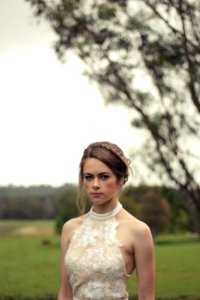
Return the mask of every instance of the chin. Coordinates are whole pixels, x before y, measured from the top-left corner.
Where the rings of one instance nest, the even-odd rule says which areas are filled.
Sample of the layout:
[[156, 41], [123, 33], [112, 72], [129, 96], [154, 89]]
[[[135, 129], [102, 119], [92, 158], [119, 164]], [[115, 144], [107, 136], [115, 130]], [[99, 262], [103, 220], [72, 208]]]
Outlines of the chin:
[[105, 199], [100, 198], [96, 197], [92, 197], [94, 198], [90, 198], [90, 201], [94, 204], [96, 204], [101, 205], [102, 203], [102, 205], [107, 203], [111, 201], [112, 199], [111, 198]]
[[90, 201], [93, 203], [102, 203], [107, 202], [105, 200], [100, 197], [90, 197]]
[[101, 199], [97, 198], [90, 198], [90, 201], [93, 203], [103, 203], [105, 202]]

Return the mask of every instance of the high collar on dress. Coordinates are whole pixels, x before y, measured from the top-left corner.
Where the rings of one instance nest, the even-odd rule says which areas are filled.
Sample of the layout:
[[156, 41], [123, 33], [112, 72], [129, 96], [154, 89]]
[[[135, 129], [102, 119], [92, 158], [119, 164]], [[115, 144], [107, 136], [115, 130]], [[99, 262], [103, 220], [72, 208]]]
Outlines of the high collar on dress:
[[90, 217], [96, 220], [106, 220], [116, 216], [122, 208], [122, 204], [119, 202], [118, 202], [116, 207], [111, 211], [107, 213], [101, 214], [94, 212], [93, 206], [90, 210], [89, 213]]

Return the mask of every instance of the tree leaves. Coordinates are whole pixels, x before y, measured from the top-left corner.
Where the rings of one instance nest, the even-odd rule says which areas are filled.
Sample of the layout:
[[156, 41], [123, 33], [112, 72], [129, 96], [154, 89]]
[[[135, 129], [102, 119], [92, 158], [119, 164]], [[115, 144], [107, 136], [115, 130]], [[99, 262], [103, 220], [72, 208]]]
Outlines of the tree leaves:
[[[87, 64], [89, 77], [98, 83], [106, 102], [113, 103], [119, 102], [130, 108], [136, 117], [131, 124], [150, 134], [151, 140], [147, 147], [142, 146], [138, 155], [148, 158], [147, 167], [159, 177], [159, 169], [165, 174], [165, 182], [170, 185], [174, 184], [188, 194], [188, 203], [192, 200], [200, 216], [200, 193], [199, 178], [200, 174], [197, 162], [193, 163], [192, 157], [196, 154], [194, 148], [188, 151], [189, 145], [188, 140], [192, 137], [199, 146], [200, 125], [200, 31], [199, 27], [200, 13], [200, 5], [198, 1], [180, 0], [165, 0], [161, 1], [147, 0], [118, 1], [112, 0], [88, 1], [59, 1], [53, 5], [46, 1], [36, 0], [28, 0], [34, 7], [38, 15], [43, 15], [57, 34], [58, 39], [55, 46], [56, 51], [61, 59], [68, 49], [73, 49]], [[150, 83], [147, 90], [146, 85], [146, 79], [140, 77], [141, 87], [136, 84], [134, 80], [142, 69]], [[197, 229], [200, 233], [200, 221]]]

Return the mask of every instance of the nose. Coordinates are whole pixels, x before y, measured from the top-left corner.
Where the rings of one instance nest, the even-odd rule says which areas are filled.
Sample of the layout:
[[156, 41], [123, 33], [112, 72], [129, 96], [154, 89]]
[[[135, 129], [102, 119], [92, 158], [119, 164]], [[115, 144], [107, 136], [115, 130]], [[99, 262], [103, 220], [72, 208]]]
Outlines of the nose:
[[94, 190], [99, 189], [99, 180], [96, 176], [93, 181], [93, 189], [96, 189]]

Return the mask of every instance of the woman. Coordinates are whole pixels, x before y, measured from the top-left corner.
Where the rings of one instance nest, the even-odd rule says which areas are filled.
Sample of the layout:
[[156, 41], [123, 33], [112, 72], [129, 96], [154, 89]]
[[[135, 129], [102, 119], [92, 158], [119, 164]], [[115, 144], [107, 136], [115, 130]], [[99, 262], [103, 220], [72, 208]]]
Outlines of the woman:
[[139, 300], [154, 300], [154, 260], [152, 236], [148, 226], [127, 212], [122, 206], [118, 200], [118, 198], [123, 186], [128, 179], [129, 171], [129, 160], [125, 157], [123, 152], [117, 145], [107, 142], [99, 142], [91, 144], [85, 149], [80, 163], [79, 184], [79, 207], [83, 208], [84, 195], [88, 197], [92, 203], [92, 207], [89, 212], [76, 218], [69, 220], [64, 224], [61, 239], [61, 280], [58, 300], [114, 300], [121, 299], [128, 300], [128, 295], [126, 289], [126, 285], [129, 278], [133, 271], [136, 270], [138, 286], [138, 296]]

